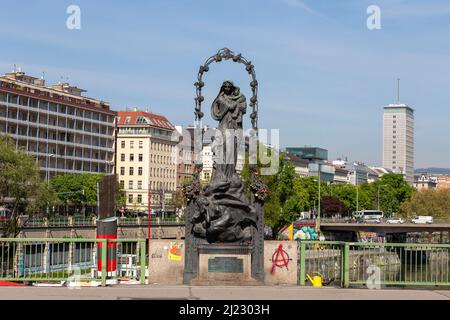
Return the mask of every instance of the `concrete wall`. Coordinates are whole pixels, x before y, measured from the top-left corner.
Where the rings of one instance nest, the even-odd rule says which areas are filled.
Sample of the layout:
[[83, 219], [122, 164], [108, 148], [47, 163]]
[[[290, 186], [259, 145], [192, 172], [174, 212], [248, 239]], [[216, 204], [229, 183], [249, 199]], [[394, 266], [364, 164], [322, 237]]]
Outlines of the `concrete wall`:
[[265, 241], [264, 252], [264, 261], [265, 283], [267, 285], [297, 285], [298, 281], [298, 261], [299, 257], [298, 250], [298, 241]]
[[[295, 241], [265, 241], [264, 253], [265, 253], [264, 261], [265, 283], [268, 285], [297, 285], [298, 281], [298, 243]], [[150, 268], [150, 283], [167, 284], [182, 284], [183, 280], [184, 264], [184, 257], [185, 251], [184, 240], [152, 240], [150, 248], [151, 255]], [[180, 261], [172, 260], [169, 256], [169, 250], [171, 243], [176, 243], [182, 244], [182, 256]]]
[[[150, 263], [149, 284], [160, 284], [181, 285], [183, 282], [185, 247], [184, 240], [152, 240], [150, 244]], [[170, 254], [170, 249], [174, 247], [178, 247], [178, 254], [174, 255]]]

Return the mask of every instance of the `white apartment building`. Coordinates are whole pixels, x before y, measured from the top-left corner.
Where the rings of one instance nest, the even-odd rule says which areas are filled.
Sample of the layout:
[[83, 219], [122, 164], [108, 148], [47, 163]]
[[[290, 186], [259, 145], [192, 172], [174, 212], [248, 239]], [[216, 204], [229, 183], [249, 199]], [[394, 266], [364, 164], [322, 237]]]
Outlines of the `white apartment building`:
[[15, 70], [0, 77], [0, 133], [10, 135], [16, 142], [16, 148], [22, 148], [35, 157], [39, 164], [42, 178], [49, 179], [56, 174], [79, 173], [103, 173], [110, 174], [114, 172], [115, 129], [115, 112], [110, 110], [109, 104], [103, 101], [82, 96], [85, 91], [67, 83], [62, 83], [45, 88], [45, 80], [27, 75], [23, 72]]
[[383, 167], [391, 170], [396, 173], [400, 173], [404, 175], [407, 182], [412, 185], [414, 182], [414, 110], [405, 104], [397, 103], [384, 107], [383, 124]]
[[150, 190], [150, 201], [151, 209], [168, 209], [167, 205], [177, 186], [177, 163], [176, 165], [178, 136], [173, 125], [163, 116], [134, 109], [134, 111], [119, 111], [117, 121], [118, 125], [116, 162], [119, 181], [126, 194], [126, 207], [131, 210], [142, 211], [148, 211], [148, 195]]

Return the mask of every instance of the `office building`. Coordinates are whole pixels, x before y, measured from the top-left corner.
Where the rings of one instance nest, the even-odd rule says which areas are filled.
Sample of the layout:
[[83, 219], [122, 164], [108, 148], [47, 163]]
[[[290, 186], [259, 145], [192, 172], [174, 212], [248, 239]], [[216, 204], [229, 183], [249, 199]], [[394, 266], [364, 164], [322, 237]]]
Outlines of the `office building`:
[[395, 104], [390, 104], [384, 108], [383, 123], [383, 167], [391, 170], [396, 173], [400, 173], [404, 175], [406, 181], [411, 185], [414, 183], [414, 110], [410, 107], [408, 105], [398, 102]]
[[86, 97], [82, 95], [86, 91], [66, 83], [60, 83], [46, 88], [44, 79], [30, 76], [20, 70], [12, 72], [0, 76], [0, 133], [10, 135], [16, 142], [16, 148], [22, 148], [35, 157], [39, 165], [42, 178], [48, 180], [55, 175], [71, 173], [101, 173], [110, 174], [114, 172], [115, 133], [115, 112], [111, 111], [108, 102]]

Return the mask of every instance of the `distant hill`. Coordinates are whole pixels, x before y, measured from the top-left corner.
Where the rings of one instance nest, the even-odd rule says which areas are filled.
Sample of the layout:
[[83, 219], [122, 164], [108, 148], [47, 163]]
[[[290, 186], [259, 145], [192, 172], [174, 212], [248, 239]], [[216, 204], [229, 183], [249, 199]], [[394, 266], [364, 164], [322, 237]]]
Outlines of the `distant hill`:
[[430, 168], [421, 168], [415, 169], [415, 173], [424, 173], [435, 174], [450, 175], [450, 168], [436, 168], [432, 167]]

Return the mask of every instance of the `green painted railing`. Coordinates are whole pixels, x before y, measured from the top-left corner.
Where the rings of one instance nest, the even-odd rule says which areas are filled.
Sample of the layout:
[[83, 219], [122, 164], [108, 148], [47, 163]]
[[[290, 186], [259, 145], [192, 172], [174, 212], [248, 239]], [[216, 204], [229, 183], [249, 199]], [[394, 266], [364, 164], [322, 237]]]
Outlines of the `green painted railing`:
[[387, 286], [450, 286], [450, 244], [413, 244], [391, 243], [361, 243], [302, 241], [299, 244], [299, 285], [309, 285], [308, 276], [321, 275], [325, 284], [330, 285], [337, 285], [344, 287], [364, 285], [368, 287]]
[[[71, 217], [56, 217], [48, 219], [44, 218], [34, 217], [24, 220], [24, 228], [28, 228], [65, 227], [95, 227], [96, 225], [95, 218]], [[120, 217], [118, 220], [118, 226], [142, 226], [148, 224], [148, 217], [137, 218]], [[151, 218], [151, 225], [182, 225], [186, 222], [184, 219], [174, 218]]]
[[[18, 238], [10, 239], [0, 238], [0, 280], [9, 281], [34, 282], [91, 281], [101, 281], [101, 285], [105, 287], [107, 278], [116, 279], [133, 279], [138, 280], [143, 284], [145, 283], [146, 253], [146, 239], [52, 239], [48, 238], [42, 239], [28, 239]], [[111, 247], [115, 250], [117, 265], [116, 272], [107, 272], [107, 267]], [[100, 273], [98, 270], [99, 262], [102, 267]], [[111, 246], [112, 242], [116, 246]]]

